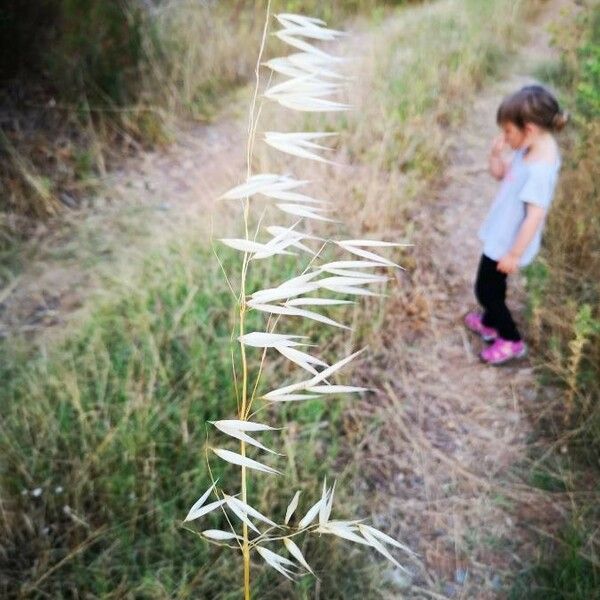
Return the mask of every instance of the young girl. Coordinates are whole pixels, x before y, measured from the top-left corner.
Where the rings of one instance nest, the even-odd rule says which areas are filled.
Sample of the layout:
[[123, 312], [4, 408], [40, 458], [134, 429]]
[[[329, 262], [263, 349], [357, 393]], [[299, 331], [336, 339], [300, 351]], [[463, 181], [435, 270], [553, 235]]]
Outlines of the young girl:
[[[465, 319], [467, 327], [493, 343], [480, 353], [483, 362], [496, 365], [526, 355], [526, 346], [505, 303], [507, 276], [530, 263], [539, 251], [544, 220], [553, 197], [561, 162], [559, 151], [553, 133], [563, 128], [568, 118], [552, 94], [540, 86], [534, 85], [525, 87], [503, 100], [497, 112], [497, 122], [503, 133], [494, 140], [489, 158], [490, 174], [503, 182], [478, 235], [483, 243], [483, 252], [479, 265], [474, 292], [483, 309], [482, 313], [469, 313]], [[506, 144], [514, 150], [511, 162], [507, 164], [501, 155]]]

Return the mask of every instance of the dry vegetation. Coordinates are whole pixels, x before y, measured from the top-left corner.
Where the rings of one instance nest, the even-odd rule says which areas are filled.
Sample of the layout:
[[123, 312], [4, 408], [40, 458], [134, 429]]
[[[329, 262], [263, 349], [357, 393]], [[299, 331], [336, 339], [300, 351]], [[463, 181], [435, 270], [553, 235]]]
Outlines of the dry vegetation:
[[[7, 9], [0, 24], [1, 41], [0, 78], [5, 82], [0, 93], [0, 235], [0, 250], [11, 244], [13, 235], [33, 232], [38, 221], [76, 207], [94, 191], [97, 179], [120, 163], [123, 157], [152, 146], [164, 145], [172, 141], [172, 125], [180, 118], [208, 121], [230, 102], [232, 90], [246, 83], [254, 68], [254, 53], [262, 23], [262, 5], [256, 2], [217, 3], [188, 0], [108, 2], [93, 0], [80, 4], [64, 0], [48, 0], [40, 10], [17, 4]], [[404, 1], [342, 0], [326, 4], [313, 0], [279, 2], [278, 10], [303, 10], [339, 22], [358, 13], [369, 14]]]
[[536, 365], [542, 384], [539, 396], [540, 406], [531, 415], [539, 436], [548, 440], [549, 449], [536, 453], [536, 464], [541, 468], [538, 483], [541, 487], [564, 489], [571, 504], [561, 531], [553, 538], [544, 540], [539, 563], [518, 582], [515, 598], [597, 598], [600, 592], [600, 550], [597, 537], [599, 519], [598, 478], [600, 442], [600, 283], [600, 191], [597, 174], [600, 170], [600, 161], [597, 146], [600, 141], [600, 4], [594, 0], [583, 3], [553, 30], [554, 44], [560, 52], [560, 60], [542, 65], [538, 75], [560, 90], [564, 104], [572, 111], [572, 120], [557, 197], [550, 216], [541, 259], [528, 270], [527, 278], [530, 333], [536, 342]]

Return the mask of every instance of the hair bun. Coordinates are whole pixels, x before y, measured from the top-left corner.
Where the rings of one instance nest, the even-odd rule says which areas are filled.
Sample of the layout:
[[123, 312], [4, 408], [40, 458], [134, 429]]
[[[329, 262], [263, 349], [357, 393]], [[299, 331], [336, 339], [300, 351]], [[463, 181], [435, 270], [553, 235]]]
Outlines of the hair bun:
[[569, 120], [570, 116], [568, 112], [564, 111], [560, 111], [553, 116], [552, 125], [553, 130], [558, 131], [562, 130], [565, 126]]

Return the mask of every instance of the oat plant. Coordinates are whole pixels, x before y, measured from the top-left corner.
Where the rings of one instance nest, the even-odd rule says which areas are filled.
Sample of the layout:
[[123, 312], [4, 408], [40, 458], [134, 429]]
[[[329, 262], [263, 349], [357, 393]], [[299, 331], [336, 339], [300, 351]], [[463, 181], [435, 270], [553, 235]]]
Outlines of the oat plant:
[[[314, 572], [300, 549], [304, 536], [328, 534], [374, 549], [398, 567], [403, 568], [389, 550], [395, 548], [410, 553], [407, 547], [361, 520], [340, 520], [332, 517], [335, 483], [329, 487], [323, 482], [322, 494], [300, 519], [295, 518], [300, 496], [298, 490], [290, 501], [282, 524], [252, 507], [248, 501], [248, 477], [255, 471], [277, 476], [282, 474], [273, 466], [250, 456], [268, 453], [275, 457], [282, 456], [259, 441], [261, 432], [277, 430], [272, 425], [256, 421], [256, 405], [267, 403], [272, 406], [318, 398], [325, 400], [333, 394], [366, 393], [366, 388], [332, 383], [332, 378], [364, 350], [359, 350], [331, 364], [317, 357], [306, 336], [281, 332], [299, 319], [314, 320], [321, 325], [345, 329], [349, 327], [319, 312], [319, 308], [350, 304], [348, 297], [375, 296], [379, 293], [368, 288], [370, 284], [381, 284], [389, 278], [380, 271], [399, 267], [393, 261], [381, 255], [382, 249], [403, 245], [384, 241], [355, 239], [337, 240], [321, 238], [301, 230], [306, 221], [331, 222], [331, 205], [304, 192], [307, 181], [290, 176], [268, 173], [252, 174], [251, 168], [261, 106], [258, 101], [261, 85], [261, 66], [270, 69], [269, 84], [260, 101], [273, 101], [291, 110], [313, 112], [345, 111], [352, 107], [336, 100], [347, 79], [337, 71], [344, 61], [318, 47], [314, 43], [334, 41], [344, 33], [326, 28], [322, 20], [295, 14], [276, 14], [276, 20], [282, 28], [273, 34], [292, 47], [292, 54], [261, 63], [271, 15], [269, 3], [256, 70], [256, 84], [250, 109], [247, 149], [247, 172], [245, 181], [224, 194], [223, 201], [238, 201], [243, 214], [244, 238], [222, 238], [223, 243], [241, 253], [241, 288], [236, 296], [239, 308], [239, 323], [240, 364], [233, 369], [239, 379], [236, 418], [211, 422], [217, 437], [226, 436], [239, 442], [239, 453], [220, 447], [210, 448], [214, 456], [240, 468], [240, 492], [235, 494], [222, 489], [216, 479], [191, 508], [184, 521], [196, 520], [215, 510], [221, 510], [228, 525], [226, 530], [207, 529], [200, 532], [205, 540], [241, 551], [244, 570], [244, 599], [251, 597], [250, 567], [252, 554], [258, 555], [271, 567], [289, 579]], [[298, 275], [274, 287], [247, 294], [246, 284], [248, 272], [256, 261], [297, 254], [306, 255], [307, 267]], [[274, 149], [295, 157], [328, 163], [326, 140], [336, 134], [328, 132], [267, 132], [262, 140]], [[277, 351], [306, 374], [301, 380], [258, 395], [259, 382], [267, 357]], [[257, 196], [266, 197], [291, 223], [262, 227], [260, 218], [257, 231], [250, 233], [250, 208]], [[250, 310], [265, 313], [264, 331], [246, 331], [246, 317]], [[251, 374], [248, 357], [249, 352], [262, 352], [257, 373]], [[342, 259], [327, 263], [320, 257], [328, 247], [334, 247]]]

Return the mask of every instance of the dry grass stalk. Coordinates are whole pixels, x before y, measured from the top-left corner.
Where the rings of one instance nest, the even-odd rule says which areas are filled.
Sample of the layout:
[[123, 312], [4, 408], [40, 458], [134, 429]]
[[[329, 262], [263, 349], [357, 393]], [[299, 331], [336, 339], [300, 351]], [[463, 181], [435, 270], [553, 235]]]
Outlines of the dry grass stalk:
[[[302, 348], [309, 346], [306, 336], [274, 332], [280, 318], [298, 317], [346, 330], [351, 328], [316, 311], [314, 307], [347, 304], [343, 296], [374, 297], [381, 295], [367, 288], [369, 284], [383, 284], [389, 277], [371, 271], [398, 268], [396, 263], [382, 255], [380, 251], [405, 244], [367, 239], [334, 240], [321, 238], [299, 229], [305, 221], [332, 222], [330, 203], [305, 194], [302, 188], [309, 182], [284, 175], [266, 173], [253, 175], [251, 167], [261, 105], [256, 106], [260, 87], [260, 70], [270, 16], [269, 4], [256, 70], [256, 85], [250, 109], [246, 180], [223, 195], [222, 200], [240, 202], [244, 220], [244, 238], [222, 238], [224, 244], [243, 253], [239, 306], [239, 340], [241, 351], [241, 380], [237, 418], [211, 423], [222, 433], [240, 442], [239, 453], [223, 448], [213, 448], [213, 453], [226, 462], [240, 467], [241, 498], [225, 493], [216, 480], [191, 508], [185, 520], [191, 521], [218, 509], [225, 512], [231, 530], [206, 530], [201, 533], [208, 541], [241, 549], [244, 566], [244, 597], [250, 598], [250, 552], [255, 551], [271, 567], [290, 580], [302, 573], [314, 573], [293, 538], [314, 533], [331, 535], [373, 548], [398, 567], [403, 568], [387, 547], [394, 547], [410, 554], [407, 547], [384, 533], [358, 520], [331, 519], [335, 485], [328, 487], [324, 480], [321, 496], [295, 525], [289, 524], [297, 510], [300, 493], [296, 492], [289, 503], [284, 523], [278, 524], [248, 504], [248, 478], [250, 470], [279, 475], [276, 468], [248, 456], [248, 445], [274, 455], [278, 453], [262, 444], [254, 435], [275, 429], [269, 425], [254, 421], [256, 400], [260, 399], [273, 405], [339, 394], [366, 392], [364, 387], [331, 383], [335, 374], [364, 351], [360, 350], [330, 365]], [[344, 33], [326, 28], [322, 20], [294, 14], [277, 14], [276, 19], [283, 28], [274, 35], [298, 51], [287, 57], [270, 60], [265, 66], [291, 79], [270, 86], [263, 96], [287, 108], [310, 113], [347, 111], [351, 106], [330, 98], [338, 93], [345, 78], [335, 70], [344, 60], [315, 47], [314, 41], [333, 41]], [[254, 261], [281, 255], [295, 255], [299, 252], [310, 256], [308, 265], [302, 273], [273, 288], [263, 289], [248, 295], [246, 285], [248, 272]], [[285, 154], [323, 163], [332, 163], [325, 155], [329, 149], [324, 143], [333, 132], [266, 132], [265, 143]], [[259, 396], [257, 392], [265, 357], [273, 349], [311, 375], [308, 379], [283, 386]], [[250, 234], [250, 199], [258, 195], [269, 198], [282, 213], [294, 216], [294, 223], [261, 228]], [[254, 310], [270, 315], [264, 331], [247, 332], [246, 327], [247, 312]], [[252, 387], [250, 363], [246, 348], [262, 349], [262, 359]], [[348, 259], [324, 262], [320, 257], [327, 246], [346, 253]], [[293, 561], [266, 547], [281, 542]], [[241, 536], [231, 522], [229, 512], [242, 523]], [[266, 242], [257, 241], [263, 229], [271, 236]], [[268, 526], [262, 533], [255, 522]], [[206, 504], [211, 493], [218, 499]]]

